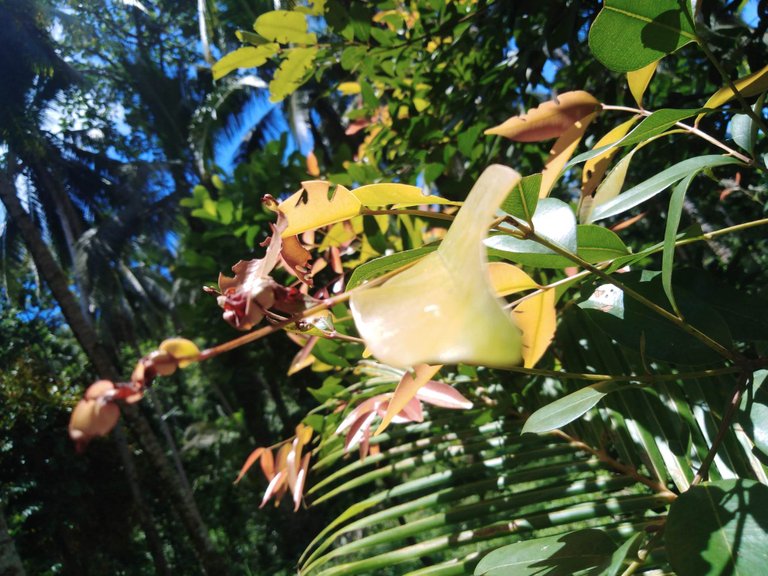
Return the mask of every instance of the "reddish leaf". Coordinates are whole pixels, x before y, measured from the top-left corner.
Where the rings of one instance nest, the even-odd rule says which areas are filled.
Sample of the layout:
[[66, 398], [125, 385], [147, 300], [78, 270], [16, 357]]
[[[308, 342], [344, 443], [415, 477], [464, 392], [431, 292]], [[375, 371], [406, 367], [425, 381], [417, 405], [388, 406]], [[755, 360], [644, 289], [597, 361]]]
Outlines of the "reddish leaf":
[[250, 454], [241, 468], [237, 477], [234, 482], [235, 485], [243, 478], [246, 473], [252, 466], [256, 461], [260, 459], [265, 450], [263, 447], [259, 447]]
[[453, 387], [442, 382], [436, 381], [429, 381], [417, 391], [416, 398], [422, 401], [439, 407], [451, 409], [471, 409], [474, 405]]

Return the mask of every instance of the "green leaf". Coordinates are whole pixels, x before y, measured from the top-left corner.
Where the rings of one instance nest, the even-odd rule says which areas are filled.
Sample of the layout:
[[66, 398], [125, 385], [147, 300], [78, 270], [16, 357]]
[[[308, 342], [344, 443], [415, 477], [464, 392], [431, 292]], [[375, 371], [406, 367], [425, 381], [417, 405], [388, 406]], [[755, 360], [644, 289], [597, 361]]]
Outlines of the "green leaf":
[[706, 155], [685, 160], [657, 174], [643, 183], [639, 184], [610, 201], [594, 208], [591, 216], [592, 222], [620, 214], [653, 197], [687, 176], [707, 168], [726, 165], [741, 164], [739, 160], [728, 156], [712, 155]]
[[285, 56], [269, 85], [271, 102], [279, 102], [299, 88], [306, 80], [311, 70], [318, 51], [316, 47], [308, 48], [292, 48], [285, 50]]
[[214, 80], [218, 80], [232, 71], [241, 68], [254, 68], [264, 65], [268, 59], [279, 51], [279, 44], [270, 43], [261, 45], [256, 47], [243, 47], [227, 54], [212, 66], [212, 72]]
[[614, 543], [605, 532], [595, 529], [587, 529], [570, 533], [518, 542], [498, 549], [485, 556], [477, 565], [474, 572], [474, 576], [538, 576], [544, 574], [548, 576], [573, 576], [576, 572], [599, 566], [610, 559], [615, 549]]
[[[731, 121], [731, 131], [732, 137], [735, 143], [751, 155], [754, 153], [754, 149], [757, 137], [758, 126], [750, 116], [746, 114], [735, 114]], [[761, 115], [766, 94], [762, 94], [754, 105], [753, 110], [758, 116]]]
[[535, 212], [539, 197], [539, 190], [541, 186], [542, 174], [535, 174], [524, 177], [521, 181], [514, 189], [502, 204], [501, 208], [509, 214], [530, 223], [532, 217]]
[[677, 122], [694, 116], [708, 109], [705, 108], [698, 109], [661, 109], [652, 113], [641, 122], [628, 134], [623, 138], [613, 143], [598, 147], [577, 156], [570, 160], [564, 169], [565, 170], [596, 157], [615, 147], [623, 147], [646, 141], [663, 133]]
[[[618, 236], [613, 232], [601, 226], [593, 225], [577, 225], [576, 230], [577, 247], [576, 255], [592, 264], [625, 256], [630, 252]], [[543, 268], [564, 268], [575, 265], [571, 259], [551, 252], [510, 252], [501, 247], [490, 247], [490, 254], [519, 264]], [[528, 250], [531, 244], [519, 245]], [[536, 227], [537, 233], [541, 231]]]
[[590, 263], [602, 262], [627, 255], [629, 251], [625, 244], [617, 234], [607, 228], [600, 226], [587, 224], [587, 225], [577, 225], [578, 256]]
[[624, 571], [625, 565], [630, 561], [629, 559], [636, 556], [641, 543], [645, 535], [642, 533], [636, 533], [612, 554], [610, 565], [596, 576], [620, 576]]
[[676, 499], [670, 508], [665, 531], [666, 552], [672, 566], [679, 576], [718, 576], [724, 574], [735, 576], [752, 576], [765, 573], [768, 552], [768, 487], [753, 480], [740, 479], [713, 482], [695, 486]]
[[768, 456], [768, 386], [764, 386], [768, 374], [768, 370], [758, 370], [753, 375], [753, 384], [751, 390], [746, 393], [742, 401], [740, 421], [745, 430], [757, 449], [761, 451], [764, 455]]
[[276, 10], [259, 15], [254, 24], [254, 28], [256, 32], [268, 40], [285, 44], [293, 43], [304, 44], [313, 44], [317, 42], [316, 34], [312, 33], [307, 33], [307, 21], [305, 15], [298, 12], [283, 10]]
[[[577, 249], [576, 220], [572, 210], [567, 204], [559, 200], [551, 198], [544, 198], [539, 201], [532, 219], [532, 223], [536, 233], [547, 240], [575, 253]], [[535, 241], [518, 238], [508, 235], [497, 235], [488, 238], [485, 242], [488, 247], [505, 252], [531, 254], [557, 254], [550, 249]]]
[[581, 417], [596, 405], [608, 394], [623, 387], [615, 382], [607, 381], [582, 388], [559, 399], [535, 411], [527, 420], [521, 433], [542, 433], [557, 429]]
[[690, 6], [687, 0], [606, 0], [589, 32], [589, 45], [595, 57], [609, 69], [620, 72], [627, 72], [640, 69], [691, 42], [696, 40]]
[[367, 281], [404, 266], [420, 259], [437, 249], [437, 245], [430, 245], [415, 249], [404, 251], [374, 259], [359, 266], [354, 270], [347, 284], [346, 290], [348, 291], [362, 284]]
[[674, 292], [672, 286], [672, 278], [674, 262], [675, 244], [680, 220], [682, 213], [686, 193], [692, 181], [696, 177], [697, 173], [693, 173], [686, 177], [676, 185], [672, 193], [668, 210], [665, 232], [662, 265], [662, 284], [665, 292], [675, 313], [680, 315], [680, 311], [674, 296]]

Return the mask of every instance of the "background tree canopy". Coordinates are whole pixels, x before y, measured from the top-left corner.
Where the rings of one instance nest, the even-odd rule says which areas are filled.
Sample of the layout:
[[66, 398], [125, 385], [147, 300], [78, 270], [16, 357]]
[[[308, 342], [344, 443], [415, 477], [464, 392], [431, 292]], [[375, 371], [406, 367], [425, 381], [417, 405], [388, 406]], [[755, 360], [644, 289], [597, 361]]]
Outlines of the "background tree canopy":
[[718, 3], [675, 0], [536, 1], [232, 2], [0, 0], [5, 31], [0, 40], [0, 313], [0, 574], [234, 574], [585, 575], [761, 573], [768, 544], [766, 352], [766, 119], [768, 5], [762, 0]]

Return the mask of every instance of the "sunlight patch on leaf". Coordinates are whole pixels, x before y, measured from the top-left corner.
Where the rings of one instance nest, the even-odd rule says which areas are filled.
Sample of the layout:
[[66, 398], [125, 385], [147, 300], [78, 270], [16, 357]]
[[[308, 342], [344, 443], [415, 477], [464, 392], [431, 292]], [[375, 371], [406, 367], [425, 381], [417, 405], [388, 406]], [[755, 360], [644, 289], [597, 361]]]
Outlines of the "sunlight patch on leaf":
[[642, 109], [642, 98], [657, 68], [659, 61], [657, 60], [637, 70], [627, 72], [627, 80], [630, 92], [638, 106]]

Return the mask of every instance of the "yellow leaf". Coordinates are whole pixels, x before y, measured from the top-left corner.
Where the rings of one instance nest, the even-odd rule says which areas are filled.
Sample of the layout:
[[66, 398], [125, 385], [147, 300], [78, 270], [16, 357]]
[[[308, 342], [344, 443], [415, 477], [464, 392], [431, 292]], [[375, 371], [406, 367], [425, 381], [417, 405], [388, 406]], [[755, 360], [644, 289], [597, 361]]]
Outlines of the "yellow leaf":
[[171, 355], [176, 359], [189, 358], [193, 360], [179, 360], [178, 364], [180, 368], [184, 368], [194, 362], [200, 352], [198, 347], [191, 341], [183, 338], [172, 338], [164, 340], [160, 345], [159, 349]]
[[363, 186], [355, 189], [351, 192], [365, 207], [373, 207], [397, 204], [403, 206], [430, 204], [460, 205], [460, 202], [451, 201], [441, 197], [432, 195], [425, 195], [420, 187], [398, 183], [380, 183]]
[[587, 223], [591, 222], [591, 214], [596, 207], [618, 196], [622, 189], [625, 181], [630, 162], [635, 153], [641, 147], [637, 147], [628, 154], [617, 163], [600, 185], [595, 193], [592, 197], [583, 197], [579, 209], [579, 218], [581, 222]]
[[[582, 173], [582, 198], [586, 196], [592, 196], [597, 187], [602, 180], [613, 156], [618, 152], [619, 147], [614, 147], [586, 161]], [[595, 149], [615, 143], [626, 135], [632, 126], [636, 123], [640, 116], [636, 116], [613, 128], [598, 141], [592, 148]]]
[[359, 214], [362, 206], [359, 200], [347, 189], [340, 185], [336, 187], [329, 200], [330, 182], [316, 181], [301, 182], [303, 188], [279, 204], [278, 208], [286, 217], [288, 221], [288, 226], [282, 233], [282, 237], [295, 235], [330, 224], [349, 219]]
[[534, 142], [552, 139], [560, 136], [569, 129], [574, 123], [599, 109], [600, 103], [590, 94], [584, 91], [574, 91], [561, 94], [555, 100], [546, 102], [522, 115], [513, 117], [501, 124], [484, 131], [488, 135], [500, 135], [515, 141], [526, 142]]
[[279, 49], [279, 45], [274, 43], [269, 43], [254, 47], [243, 47], [229, 53], [224, 56], [212, 66], [212, 72], [214, 80], [218, 80], [237, 68], [256, 68], [265, 64], [270, 57], [278, 53]]
[[633, 71], [627, 72], [627, 80], [630, 91], [635, 101], [641, 109], [642, 107], [642, 98], [658, 65], [659, 61], [655, 61], [642, 68]]
[[521, 269], [511, 264], [504, 262], [493, 262], [488, 264], [488, 270], [490, 275], [491, 283], [497, 296], [502, 297], [514, 293], [534, 288], [540, 287], [530, 276]]
[[589, 124], [596, 116], [596, 112], [594, 112], [577, 121], [561, 135], [555, 143], [551, 151], [542, 173], [541, 187], [539, 193], [539, 198], [544, 198], [548, 196], [552, 187], [560, 175], [563, 168], [573, 154]]
[[343, 82], [338, 85], [337, 89], [344, 95], [352, 95], [357, 94], [361, 92], [361, 85], [357, 82]]
[[429, 382], [432, 378], [442, 367], [441, 365], [435, 365], [421, 364], [414, 367], [414, 373], [406, 372], [397, 386], [393, 396], [389, 402], [386, 414], [374, 434], [377, 435], [384, 431], [392, 420], [416, 395], [420, 388]]
[[[756, 95], [768, 90], [768, 65], [758, 71], [734, 82], [735, 87], [743, 97], [748, 98]], [[704, 106], [706, 108], [717, 108], [722, 105], [731, 100], [735, 95], [730, 86], [725, 86], [719, 90], [708, 99]]]
[[357, 291], [351, 296], [351, 308], [358, 331], [373, 354], [387, 364], [406, 368], [420, 364], [454, 364], [459, 362], [496, 367], [510, 367], [520, 362], [520, 334], [497, 298], [490, 283], [483, 240], [499, 206], [521, 178], [513, 169], [494, 164], [485, 170], [471, 191], [439, 248], [414, 265], [381, 285]]
[[523, 301], [513, 311], [515, 321], [522, 332], [522, 354], [524, 361], [524, 367], [529, 368], [533, 367], [543, 355], [549, 346], [554, 336], [556, 327], [555, 290], [551, 289]]

